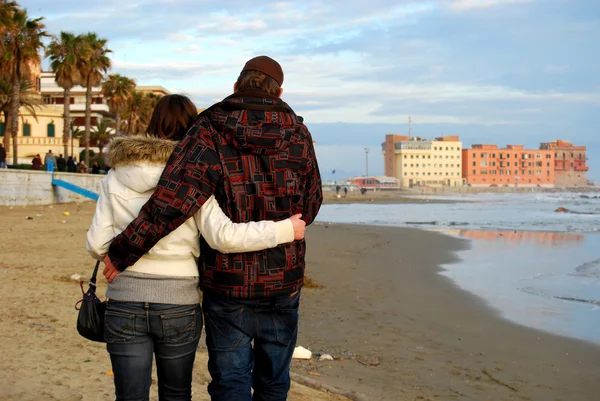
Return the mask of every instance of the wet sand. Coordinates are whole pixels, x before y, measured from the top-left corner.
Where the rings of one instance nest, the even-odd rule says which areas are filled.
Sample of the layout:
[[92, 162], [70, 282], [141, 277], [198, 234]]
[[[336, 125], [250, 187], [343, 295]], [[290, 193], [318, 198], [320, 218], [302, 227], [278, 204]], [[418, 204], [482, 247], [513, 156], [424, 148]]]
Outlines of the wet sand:
[[[591, 345], [514, 325], [500, 318], [477, 298], [456, 288], [444, 277], [437, 274], [440, 264], [456, 261], [452, 251], [468, 247], [468, 241], [416, 229], [323, 224], [316, 224], [308, 229], [308, 275], [320, 288], [306, 288], [303, 293], [299, 344], [317, 353], [330, 353], [335, 361], [295, 361], [291, 370], [328, 385], [367, 394], [371, 400], [488, 400], [596, 401], [600, 392], [600, 348]], [[4, 228], [1, 246], [0, 273], [0, 400], [108, 400], [113, 392], [109, 360], [103, 345], [88, 342], [76, 335], [74, 304], [80, 295], [79, 284], [69, 278], [74, 273], [87, 277], [94, 266], [84, 247], [84, 236], [93, 216], [94, 203], [78, 205], [56, 205], [52, 207], [0, 208], [0, 219]], [[194, 375], [194, 400], [206, 400], [206, 353], [200, 348]], [[295, 384], [290, 401], [339, 399]]]
[[600, 396], [600, 347], [519, 326], [500, 318], [478, 298], [458, 289], [439, 273], [439, 265], [456, 261], [452, 251], [469, 247], [468, 241], [435, 233], [412, 229], [326, 224], [320, 224], [310, 228], [308, 235], [308, 275], [325, 287], [321, 289], [306, 290], [302, 303], [300, 343], [318, 353], [327, 353], [342, 359], [331, 362], [297, 362], [295, 366], [321, 375], [316, 379], [340, 387], [348, 387], [365, 394], [374, 400], [487, 400], [596, 401]]

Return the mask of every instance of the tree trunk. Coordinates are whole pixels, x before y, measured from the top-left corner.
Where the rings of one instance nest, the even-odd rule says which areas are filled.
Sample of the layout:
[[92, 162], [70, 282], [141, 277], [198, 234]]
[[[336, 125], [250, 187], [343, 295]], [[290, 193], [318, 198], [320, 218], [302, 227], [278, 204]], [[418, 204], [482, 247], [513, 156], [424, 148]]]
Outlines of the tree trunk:
[[64, 120], [63, 135], [64, 157], [67, 158], [69, 157], [69, 152], [70, 130], [70, 98], [71, 88], [64, 88]]
[[12, 79], [12, 92], [10, 108], [10, 115], [11, 121], [10, 128], [10, 134], [12, 138], [13, 142], [13, 164], [15, 167], [18, 163], [18, 143], [17, 138], [19, 126], [18, 121], [19, 114], [20, 86], [20, 66], [17, 66], [17, 70]]
[[85, 163], [89, 168], [89, 149], [91, 126], [91, 114], [92, 92], [92, 87], [88, 79], [87, 81], [86, 96], [85, 126], [84, 138], [85, 144]]
[[121, 119], [120, 110], [117, 109], [116, 112], [116, 125], [115, 132], [116, 136], [119, 136], [120, 134], [120, 129]]
[[8, 156], [11, 152], [10, 146], [11, 142], [11, 138], [9, 130], [11, 120], [10, 119], [10, 114], [9, 112], [5, 110], [4, 112], [5, 130], [3, 141], [4, 147], [7, 153], [7, 163], [8, 161]]

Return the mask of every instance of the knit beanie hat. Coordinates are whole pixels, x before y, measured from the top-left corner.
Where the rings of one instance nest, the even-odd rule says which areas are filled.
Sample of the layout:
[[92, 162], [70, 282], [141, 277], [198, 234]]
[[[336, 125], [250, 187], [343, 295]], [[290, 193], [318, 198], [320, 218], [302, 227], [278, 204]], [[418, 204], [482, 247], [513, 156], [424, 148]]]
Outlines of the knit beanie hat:
[[282, 69], [279, 63], [273, 59], [267, 56], [259, 56], [254, 58], [253, 58], [246, 63], [242, 71], [242, 72], [249, 71], [257, 71], [261, 72], [275, 80], [281, 87], [284, 79], [284, 74]]

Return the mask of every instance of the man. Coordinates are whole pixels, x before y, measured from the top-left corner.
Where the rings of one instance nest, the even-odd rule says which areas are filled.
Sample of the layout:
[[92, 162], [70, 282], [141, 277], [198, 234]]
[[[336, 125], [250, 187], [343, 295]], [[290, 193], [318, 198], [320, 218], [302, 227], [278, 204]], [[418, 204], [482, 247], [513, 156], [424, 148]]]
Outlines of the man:
[[[133, 264], [162, 238], [192, 216], [213, 193], [224, 211], [235, 223], [268, 219], [278, 221], [300, 212], [308, 226], [316, 217], [322, 202], [321, 181], [311, 135], [300, 117], [281, 99], [284, 74], [279, 64], [269, 57], [261, 56], [247, 61], [234, 87], [234, 93], [202, 113], [172, 154], [155, 191], [138, 216], [113, 242], [106, 259], [105, 275], [110, 282], [120, 272]], [[251, 400], [251, 386], [256, 401], [285, 401], [290, 384], [289, 368], [297, 337], [299, 294], [303, 284], [306, 248], [304, 240], [262, 251], [239, 254], [222, 254], [212, 249], [201, 238], [201, 281], [211, 382], [207, 388], [213, 401]]]
[[65, 172], [67, 168], [67, 162], [65, 158], [64, 158], [62, 154], [60, 154], [56, 161], [56, 164], [58, 171], [63, 172]]
[[75, 158], [74, 160], [73, 156], [69, 156], [67, 161], [66, 163], [67, 167], [67, 171], [70, 173], [75, 173], [77, 168], [77, 164]]
[[0, 143], [0, 168], [7, 168], [6, 157], [6, 150], [3, 145], [4, 144]]
[[52, 172], [54, 171], [54, 167], [56, 164], [56, 157], [52, 154], [52, 150], [49, 150], [47, 154], [45, 156], [44, 163], [46, 166], [46, 170]]

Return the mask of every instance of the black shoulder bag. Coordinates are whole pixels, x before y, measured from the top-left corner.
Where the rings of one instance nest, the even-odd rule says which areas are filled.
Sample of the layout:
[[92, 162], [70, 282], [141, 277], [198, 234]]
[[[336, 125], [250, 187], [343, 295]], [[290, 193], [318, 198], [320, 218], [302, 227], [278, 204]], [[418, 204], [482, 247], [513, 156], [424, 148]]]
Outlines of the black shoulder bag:
[[80, 285], [83, 296], [81, 300], [77, 302], [75, 308], [79, 311], [77, 321], [77, 330], [80, 335], [89, 340], [99, 342], [105, 342], [104, 337], [104, 322], [105, 318], [106, 302], [100, 301], [96, 294], [96, 279], [100, 261], [98, 261], [95, 267], [89, 283], [88, 292], [84, 292], [83, 281], [80, 281]]

